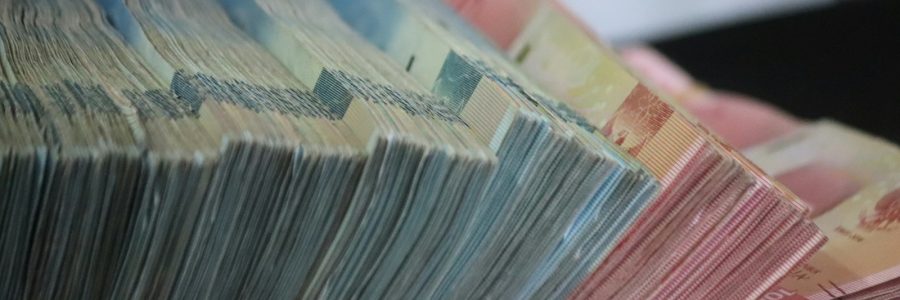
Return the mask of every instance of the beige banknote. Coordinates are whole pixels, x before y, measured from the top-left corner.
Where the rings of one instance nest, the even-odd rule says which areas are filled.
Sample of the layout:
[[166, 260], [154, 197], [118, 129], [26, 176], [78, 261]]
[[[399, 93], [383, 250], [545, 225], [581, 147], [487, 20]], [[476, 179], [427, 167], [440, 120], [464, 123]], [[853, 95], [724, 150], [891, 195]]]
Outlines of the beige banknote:
[[855, 187], [847, 196], [814, 220], [829, 238], [829, 242], [805, 264], [798, 266], [776, 287], [763, 296], [764, 299], [833, 299], [851, 295], [891, 280], [900, 277], [900, 220], [900, 149], [886, 141], [865, 134], [831, 121], [821, 121], [785, 137], [747, 151], [747, 156], [772, 175], [782, 177], [797, 173], [801, 176], [821, 176], [814, 173], [835, 173], [844, 175], [832, 177], [845, 182], [822, 183], [815, 188], [828, 189], [830, 185], [849, 185]]

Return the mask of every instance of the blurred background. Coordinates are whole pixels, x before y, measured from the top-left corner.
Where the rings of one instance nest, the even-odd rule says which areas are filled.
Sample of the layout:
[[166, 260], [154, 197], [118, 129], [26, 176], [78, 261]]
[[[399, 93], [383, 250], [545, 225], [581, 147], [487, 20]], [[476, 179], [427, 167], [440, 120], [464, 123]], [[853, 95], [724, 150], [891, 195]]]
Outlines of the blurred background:
[[713, 87], [740, 92], [760, 98], [803, 118], [812, 119], [831, 118], [900, 143], [900, 0], [865, 0], [845, 1], [823, 0], [562, 0], [568, 7], [602, 37], [616, 47], [638, 44], [651, 45], [670, 57], [698, 79]]

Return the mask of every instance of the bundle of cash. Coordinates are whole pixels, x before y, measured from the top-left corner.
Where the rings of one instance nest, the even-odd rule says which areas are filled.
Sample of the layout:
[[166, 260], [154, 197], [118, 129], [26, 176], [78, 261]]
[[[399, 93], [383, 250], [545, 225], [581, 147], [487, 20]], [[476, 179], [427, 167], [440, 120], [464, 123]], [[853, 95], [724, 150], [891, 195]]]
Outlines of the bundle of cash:
[[[154, 113], [179, 115], [185, 112], [162, 88], [146, 67], [134, 58], [113, 31], [99, 24], [101, 19], [88, 17], [100, 14], [96, 6], [73, 3], [41, 3], [37, 5], [4, 1], [1, 5], [3, 77], [0, 81], [3, 116], [0, 120], [1, 209], [3, 226], [0, 236], [3, 242], [0, 292], [5, 299], [38, 298], [57, 298], [67, 295], [97, 295], [106, 283], [112, 281], [118, 265], [108, 257], [116, 257], [127, 251], [126, 244], [117, 242], [129, 235], [131, 208], [150, 198], [144, 191], [153, 175], [168, 170], [184, 172], [183, 182], [192, 182], [209, 174], [211, 166], [192, 154], [171, 154], [164, 164], [155, 159], [168, 153], [160, 153], [142, 161], [142, 150], [154, 146], [153, 129], [141, 125], [130, 100], [159, 103], [152, 109]], [[172, 107], [165, 113], [159, 107]]]
[[[429, 224], [424, 217], [436, 210], [448, 214], [479, 199], [494, 168], [495, 160], [484, 144], [477, 141], [458, 116], [430, 98], [435, 97], [405, 80], [404, 73], [365, 58], [378, 53], [356, 51], [339, 43], [320, 29], [292, 32], [277, 41], [288, 45], [272, 44], [280, 32], [260, 31], [259, 26], [270, 26], [274, 18], [267, 15], [249, 2], [221, 4], [211, 1], [126, 1], [127, 8], [157, 50], [170, 49], [160, 55], [199, 80], [202, 87], [227, 101], [254, 101], [251, 97], [270, 98], [269, 91], [256, 92], [244, 86], [265, 85], [268, 90], [281, 88], [311, 93], [329, 109], [332, 120], [340, 120], [339, 130], [329, 130], [333, 123], [295, 126], [283, 123], [271, 127], [288, 129], [296, 127], [317, 133], [301, 133], [300, 137], [318, 134], [327, 137], [343, 134], [362, 142], [368, 155], [360, 174], [356, 174], [356, 191], [343, 201], [332, 201], [332, 195], [314, 190], [306, 191], [309, 205], [297, 206], [295, 211], [281, 211], [283, 195], [273, 194], [269, 205], [257, 196], [251, 202], [227, 199], [232, 196], [226, 193], [199, 216], [216, 222], [193, 232], [196, 249], [189, 249], [177, 277], [180, 282], [170, 294], [179, 297], [223, 298], [232, 295], [285, 298], [301, 295], [315, 295], [320, 291], [350, 291], [345, 282], [335, 281], [334, 276], [364, 276], [393, 243], [406, 235], [417, 237], [425, 230], [443, 230], [446, 224]], [[328, 178], [343, 178], [341, 174], [322, 173], [318, 179], [331, 190], [348, 189]], [[220, 87], [207, 83], [204, 74], [232, 81]], [[301, 171], [297, 176], [309, 180], [318, 176]], [[242, 177], [234, 177], [233, 187], [247, 181]], [[228, 95], [228, 91], [244, 92], [249, 95]], [[284, 99], [286, 106], [296, 100]], [[340, 273], [327, 273], [335, 269], [344, 271]], [[240, 13], [250, 13], [250, 20]]]
[[[249, 299], [694, 298], [752, 298], [760, 295], [823, 244], [825, 237], [807, 218], [808, 208], [742, 157], [657, 96], [617, 64], [613, 56], [551, 6], [540, 6], [515, 43], [513, 62], [442, 2], [401, 0], [38, 0], [0, 3], [0, 177], [0, 297], [7, 299]], [[869, 223], [886, 228], [891, 224], [878, 215]], [[891, 293], [889, 286], [867, 292]]]
[[[469, 291], [459, 285], [479, 283], [473, 268], [496, 261], [499, 265], [483, 272], [503, 272], [520, 276], [517, 280], [524, 282], [541, 261], [535, 258], [545, 257], [557, 247], [566, 247], [558, 255], [560, 259], [579, 243], [589, 246], [584, 241], [588, 234], [601, 235], [601, 227], [589, 225], [608, 218], [595, 218], [597, 214], [620, 212], [619, 223], [627, 222], [653, 194], [656, 184], [636, 162], [625, 161], [625, 155], [610, 144], [572, 125], [512, 85], [503, 85], [498, 81], [491, 85], [481, 87], [483, 63], [457, 55], [457, 65], [440, 72], [429, 82], [405, 72], [420, 64], [426, 65], [430, 61], [394, 62], [355, 34], [326, 3], [314, 1], [261, 1], [234, 3], [230, 8], [238, 22], [255, 32], [262, 44], [275, 51], [284, 45], [304, 45], [315, 38], [315, 44], [332, 44], [339, 51], [349, 52], [364, 50], [353, 64], [380, 63], [374, 67], [408, 76], [419, 90], [432, 90], [438, 98], [434, 99], [458, 115], [484, 144], [489, 146], [499, 160], [497, 172], [487, 183], [485, 194], [454, 222], [442, 228], [415, 229], [428, 233], [424, 235], [412, 229], [398, 231], [394, 242], [370, 245], [370, 253], [357, 253], [339, 248], [330, 250], [333, 254], [324, 260], [304, 292], [308, 297], [375, 297], [398, 298], [464, 297]], [[357, 243], [362, 237], [348, 235], [346, 243]], [[241, 15], [245, 11], [260, 11], [256, 17]], [[297, 54], [293, 51], [284, 53], [286, 62]], [[264, 28], [255, 27], [254, 22], [268, 22]], [[532, 239], [534, 233], [539, 233], [546, 239]], [[584, 218], [577, 229], [570, 225]], [[516, 283], [508, 287], [518, 289], [523, 285]], [[430, 235], [445, 236], [433, 240]], [[358, 262], [348, 266], [347, 261]]]
[[[791, 265], [803, 260], [824, 242], [824, 237], [807, 218], [808, 209], [796, 196], [768, 178], [751, 163], [710, 134], [678, 108], [641, 83], [617, 62], [614, 54], [606, 48], [557, 3], [539, 2], [531, 9], [517, 9], [532, 12], [531, 21], [511, 31], [518, 34], [508, 47], [508, 56], [531, 78], [602, 130], [604, 135], [646, 165], [659, 180], [661, 192], [648, 209], [592, 274], [570, 296], [574, 298], [755, 298], [787, 273]], [[481, 9], [489, 9], [483, 1], [449, 1], [461, 14], [477, 25], [490, 24], [487, 18], [500, 12], [484, 13]]]

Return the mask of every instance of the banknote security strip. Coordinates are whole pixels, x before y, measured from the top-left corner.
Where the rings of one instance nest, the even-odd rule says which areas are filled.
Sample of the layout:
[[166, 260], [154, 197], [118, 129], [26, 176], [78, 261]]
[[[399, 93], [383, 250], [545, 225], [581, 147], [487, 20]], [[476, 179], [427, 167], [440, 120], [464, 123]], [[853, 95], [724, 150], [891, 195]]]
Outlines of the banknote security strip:
[[[751, 163], [633, 78], [602, 47], [589, 40], [590, 55], [567, 56], [569, 44], [549, 39], [581, 34], [550, 6], [542, 7], [514, 44], [512, 61], [441, 1], [389, 0], [38, 0], [0, 3], [0, 219], [1, 223], [0, 296], [5, 299], [296, 299], [504, 299], [615, 298], [715, 299], [759, 297], [821, 246], [826, 237], [808, 218], [808, 209]], [[871, 228], [890, 228], [889, 213], [867, 218]]]

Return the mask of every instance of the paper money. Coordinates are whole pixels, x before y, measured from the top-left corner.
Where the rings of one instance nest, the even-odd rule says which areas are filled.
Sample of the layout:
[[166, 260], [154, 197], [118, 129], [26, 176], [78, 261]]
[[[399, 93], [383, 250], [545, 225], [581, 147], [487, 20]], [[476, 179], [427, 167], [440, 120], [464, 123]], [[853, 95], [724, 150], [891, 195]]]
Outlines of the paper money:
[[[267, 299], [358, 298], [724, 298], [757, 296], [822, 243], [820, 231], [806, 219], [806, 208], [749, 162], [618, 66], [615, 58], [552, 6], [535, 7], [538, 17], [510, 24], [520, 49], [512, 61], [440, 1], [258, 0], [42, 0], [0, 3], [0, 165], [0, 297], [14, 299], [125, 298], [150, 299], [263, 298]], [[465, 5], [466, 15], [479, 14], [479, 6]], [[887, 286], [870, 293], [892, 293]]]
[[[347, 292], [368, 295], [384, 293], [390, 297], [435, 297], [469, 292], [458, 284], [476, 284], [478, 276], [496, 276], [490, 273], [515, 267], [536, 268], [522, 260], [553, 249], [557, 240], [544, 241], [527, 239], [525, 228], [562, 234], [566, 228], [560, 225], [570, 222], [579, 209], [587, 205], [595, 212], [610, 197], [640, 203], [652, 194], [653, 186], [646, 176], [640, 174], [636, 164], [622, 165], [610, 159], [617, 151], [610, 146], [585, 149], [582, 139], [590, 139], [591, 134], [579, 127], [573, 128], [559, 115], [542, 106], [532, 95], [526, 95], [522, 88], [495, 72], [474, 54], [458, 48], [456, 53], [448, 50], [445, 56], [416, 56], [417, 54], [430, 55], [431, 49], [413, 49], [413, 58], [397, 59], [398, 52], [387, 51], [395, 60], [397, 66], [404, 67], [425, 87], [444, 97], [451, 109], [458, 110], [464, 121], [482, 134], [485, 141], [490, 141], [501, 160], [497, 179], [490, 184], [482, 204], [474, 208], [476, 222], [459, 229], [463, 234], [457, 244], [440, 244], [438, 249], [449, 254], [438, 256], [414, 264], [398, 265], [403, 274], [429, 273], [433, 276], [416, 278], [406, 276], [391, 280], [389, 269], [378, 268], [368, 288]], [[480, 261], [501, 255], [502, 264], [476, 272], [469, 266], [478, 266]], [[517, 136], [497, 135], [496, 124], [516, 129]], [[391, 12], [390, 3], [374, 3], [373, 9], [410, 16], [402, 10]], [[550, 168], [552, 163], [572, 164], [573, 170]], [[376, 20], [358, 19], [363, 22], [388, 22], [392, 20], [389, 14]], [[515, 257], [510, 251], [515, 247], [523, 247], [530, 252], [520, 251]], [[640, 205], [634, 205], [625, 215], [634, 215]], [[572, 193], [574, 198], [563, 201], [560, 195]], [[433, 43], [428, 47], [446, 47], [447, 43]], [[571, 187], [564, 182], [584, 182]], [[348, 8], [359, 9], [361, 4], [357, 3]], [[525, 272], [506, 271], [512, 274], [529, 274]], [[635, 198], [621, 198], [628, 192]], [[392, 33], [385, 38], [403, 37]], [[529, 242], [532, 246], [514, 246]], [[585, 160], [579, 164], [570, 159]], [[537, 212], [544, 206], [543, 216]], [[386, 42], [399, 45], [394, 39]], [[532, 132], [529, 127], [541, 129]], [[595, 135], [593, 143], [600, 142]], [[384, 44], [373, 40], [376, 45]]]
[[[839, 198], [832, 208], [830, 204], [814, 221], [829, 238], [829, 242], [805, 264], [800, 265], [763, 298], [782, 299], [842, 299], [868, 293], [874, 298], [878, 293], [869, 289], [900, 277], [900, 257], [895, 250], [900, 244], [896, 231], [900, 229], [900, 220], [897, 213], [900, 199], [900, 149], [886, 141], [859, 132], [832, 121], [819, 121], [788, 135], [747, 151], [747, 156], [768, 172], [779, 178], [787, 178], [793, 176], [814, 176], [818, 173], [838, 173], [846, 176], [834, 176], [835, 180], [846, 181], [855, 188]], [[891, 291], [892, 284], [876, 288], [884, 291], [883, 297], [897, 296], [896, 291]], [[847, 184], [843, 182], [824, 182], [820, 184], [840, 185]], [[815, 183], [814, 188], [827, 188]]]
[[[223, 12], [280, 62], [346, 121], [354, 134], [367, 141], [372, 154], [363, 172], [357, 191], [347, 204], [335, 203], [347, 211], [323, 212], [319, 218], [343, 217], [321, 230], [327, 234], [297, 243], [309, 248], [296, 247], [293, 253], [277, 253], [280, 241], [273, 238], [271, 254], [285, 257], [260, 260], [261, 265], [247, 264], [242, 267], [223, 263], [224, 275], [210, 279], [202, 273], [195, 275], [196, 281], [184, 290], [205, 289], [212, 298], [242, 292], [252, 295], [278, 297], [293, 297], [316, 294], [323, 290], [338, 297], [353, 292], [359, 282], [352, 279], [371, 277], [366, 273], [382, 262], [387, 253], [401, 254], [412, 245], [403, 241], [420, 237], [425, 230], [442, 230], [447, 225], [426, 223], [422, 217], [441, 207], [465, 207], [479, 198], [492, 172], [493, 160], [482, 143], [478, 143], [460, 119], [434, 100], [429, 100], [430, 94], [414, 85], [398, 67], [384, 64], [376, 51], [365, 52], [343, 45], [350, 37], [340, 30], [326, 31], [324, 21], [328, 11], [316, 10], [315, 3], [303, 4], [310, 10], [296, 11], [285, 3], [271, 2], [224, 3]], [[210, 246], [212, 257], [196, 262], [200, 266], [207, 266], [209, 273], [217, 273], [217, 257], [245, 260], [242, 256], [253, 243], [239, 242], [231, 254]], [[258, 26], [270, 26], [252, 22], [271, 22], [283, 30], [281, 39], [269, 40], [272, 32], [257, 32]], [[243, 8], [261, 14], [245, 20], [240, 14]], [[314, 226], [318, 225], [313, 218], [309, 224], [298, 224], [299, 228]], [[244, 280], [244, 270], [250, 270], [250, 280]], [[307, 54], [298, 61], [297, 52]], [[227, 289], [213, 289], [217, 286], [231, 286]]]
[[[140, 55], [153, 66], [160, 78], [169, 82], [171, 91], [180, 98], [202, 103], [196, 110], [199, 118], [215, 124], [215, 129], [206, 131], [213, 135], [209, 148], [218, 149], [222, 140], [235, 139], [258, 145], [255, 150], [229, 149], [221, 156], [222, 165], [217, 171], [218, 181], [211, 183], [221, 188], [210, 191], [204, 206], [183, 216], [138, 221], [155, 225], [132, 234], [134, 251], [127, 256], [125, 268], [132, 272], [124, 274], [114, 295], [119, 296], [134, 294], [152, 298], [170, 294], [176, 297], [210, 295], [209, 285], [231, 280], [267, 263], [261, 256], [272, 250], [258, 245], [272, 247], [290, 241], [289, 237], [269, 232], [289, 230], [290, 226], [318, 226], [316, 231], [330, 232], [335, 225], [326, 219], [328, 215], [339, 214], [351, 195], [333, 186], [354, 187], [353, 181], [362, 171], [361, 158], [351, 164], [341, 158], [342, 153], [365, 153], [366, 137], [354, 136], [352, 127], [330, 109], [325, 102], [297, 80], [273, 58], [230, 22], [224, 10], [214, 1], [127, 1], [109, 3], [104, 9], [116, 20], [113, 24]], [[276, 179], [294, 172], [295, 168], [314, 174], [340, 173], [332, 175], [334, 182], [310, 182], [308, 188], [290, 191], [296, 202], [279, 203], [279, 191], [287, 188], [293, 182]], [[331, 205], [321, 205], [322, 216], [304, 216], [310, 224], [285, 224], [284, 219], [303, 210], [307, 203], [321, 203], [332, 197], [338, 200]], [[237, 167], [258, 180], [251, 188], [241, 188], [246, 179], [227, 175]], [[248, 228], [247, 222], [262, 218], [269, 220]], [[152, 215], [154, 207], [142, 208], [141, 216]], [[324, 237], [308, 237], [307, 243], [314, 244]], [[193, 255], [167, 257], [167, 253], [186, 253]], [[274, 166], [266, 161], [266, 157], [285, 166]], [[178, 224], [180, 218], [196, 222]], [[248, 206], [247, 201], [255, 201], [257, 206]], [[318, 196], [299, 197], [305, 193]], [[158, 231], [166, 234], [150, 235]]]
[[[45, 187], [66, 187], [44, 203], [27, 200], [48, 193], [37, 187], [15, 199], [28, 206], [10, 208], [2, 214], [18, 214], [4, 238], [17, 242], [4, 264], [14, 265], [3, 276], [6, 296], [59, 298], [74, 297], [214, 297], [244, 293], [285, 297], [301, 293], [298, 277], [314, 266], [341, 225], [349, 205], [362, 209], [373, 199], [405, 199], [404, 191], [428, 191], [409, 196], [414, 203], [453, 205], [476, 201], [492, 172], [495, 158], [473, 139], [458, 118], [433, 103], [422, 101], [428, 94], [401, 90], [342, 73], [319, 69], [327, 76], [321, 85], [309, 88], [233, 23], [223, 7], [215, 1], [104, 1], [101, 6], [91, 1], [15, 3], [4, 7], [4, 66], [14, 70], [6, 80], [14, 98], [2, 98], [13, 125], [3, 126], [4, 144], [24, 152], [3, 157], [4, 167], [17, 158], [35, 169], [14, 168], [2, 174], [41, 185], [42, 176], [67, 169], [96, 173], [91, 177], [66, 171]], [[64, 114], [48, 113], [36, 108], [33, 91], [46, 92]], [[66, 17], [47, 24], [21, 17], [65, 11]], [[83, 190], [84, 214], [69, 208], [83, 205], [65, 201]], [[64, 240], [71, 224], [80, 224], [77, 243]], [[44, 132], [59, 127], [62, 140], [43, 140]], [[121, 217], [105, 223], [90, 220], [110, 215]], [[32, 133], [31, 142], [16, 141], [21, 133]], [[50, 127], [33, 121], [74, 123]], [[131, 147], [120, 152], [103, 150], [119, 145]], [[403, 209], [385, 208], [396, 217]], [[8, 192], [26, 186], [3, 186]], [[386, 200], [375, 201], [375, 205], [392, 205]], [[46, 68], [37, 72], [27, 70], [31, 66]], [[12, 129], [31, 125], [26, 132]], [[104, 178], [122, 179], [122, 184]], [[36, 213], [38, 220], [26, 219]]]
[[[771, 181], [751, 163], [700, 127], [677, 107], [665, 101], [621, 67], [614, 54], [603, 46], [557, 4], [539, 3], [530, 22], [524, 26], [508, 50], [510, 59], [518, 63], [529, 76], [584, 116], [607, 137], [647, 166], [662, 184], [660, 196], [608, 257], [571, 297], [577, 298], [654, 297], [671, 296], [676, 298], [723, 297], [754, 298], [787, 272], [787, 267], [807, 258], [825, 240], [812, 224], [803, 218], [809, 209], [789, 191]], [[790, 216], [782, 244], [772, 244], [758, 238], [779, 229], [769, 228], [752, 238], [736, 241], [740, 246], [718, 249], [724, 242], [717, 236], [728, 234], [729, 223], [747, 219], [745, 207], [760, 204], [784, 206]], [[751, 195], [755, 184], [772, 195], [760, 198]], [[469, 10], [463, 13], [477, 24], [483, 24], [478, 15]], [[739, 276], [738, 269], [765, 275], [749, 278]], [[709, 269], [693, 269], [685, 267], [706, 260]], [[747, 253], [743, 249], [757, 249]]]
[[[128, 253], [128, 247], [120, 241], [128, 237], [134, 208], [153, 200], [149, 192], [184, 184], [199, 188], [194, 193], [184, 192], [183, 199], [200, 199], [216, 164], [203, 160], [204, 152], [184, 151], [174, 146], [166, 148], [172, 152], [144, 156], [143, 151], [180, 137], [159, 134], [153, 126], [144, 126], [149, 119], [183, 120], [190, 109], [171, 95], [100, 17], [102, 10], [91, 1], [47, 2], [6, 2], [2, 4], [3, 46], [3, 90], [4, 114], [2, 118], [3, 180], [4, 249], [1, 294], [8, 299], [78, 297], [99, 298], [109, 294], [107, 287], [114, 282], [122, 263], [116, 259]], [[180, 173], [179, 182], [160, 180], [155, 186], [150, 182], [168, 172]], [[185, 119], [184, 129], [189, 129], [198, 124]], [[147, 104], [140, 113], [135, 103]], [[202, 133], [193, 139], [203, 143]]]
[[[497, 59], [493, 53], [479, 53], [479, 48], [440, 25], [460, 21], [446, 15], [447, 11], [434, 10], [430, 6], [412, 2], [382, 1], [369, 2], [365, 5], [346, 1], [331, 2], [347, 22], [394, 58], [399, 63], [406, 63], [407, 70], [436, 93], [457, 101], [484, 101], [479, 98], [492, 88], [501, 92], [492, 97], [496, 101], [502, 99], [507, 102], [537, 105], [532, 110], [559, 121], [558, 128], [581, 134], [585, 146], [612, 153], [611, 144], [600, 137], [598, 130], [576, 115], [563, 105], [545, 96], [519, 74], [510, 74], [514, 69], [505, 68], [503, 61]], [[476, 256], [470, 260], [466, 254], [456, 259], [454, 271], [444, 280], [439, 289], [429, 292], [433, 295], [451, 294], [455, 297], [495, 297], [516, 292], [512, 288], [528, 283], [535, 286], [551, 277], [567, 277], [568, 282], [579, 279], [568, 275], [584, 272], [592, 264], [572, 265], [571, 256], [576, 252], [589, 251], [591, 259], [599, 259], [606, 250], [610, 239], [615, 239], [639, 211], [643, 211], [643, 201], [623, 202], [617, 201], [633, 201], [625, 198], [599, 206], [601, 197], [580, 218], [589, 219], [572, 225], [571, 236], [552, 249], [553, 243], [538, 244], [517, 238], [493, 245], [471, 239], [466, 251]], [[473, 92], [461, 96], [445, 89], [448, 83], [474, 79]], [[483, 219], [485, 229], [496, 230], [497, 234], [510, 231], [508, 224], [517, 224], [514, 215], [505, 223], [495, 223], [488, 217]], [[594, 245], [581, 244], [586, 236], [579, 236], [590, 223], [582, 222], [594, 222], [595, 226], [610, 226], [594, 234]], [[607, 210], [624, 210], [621, 219], [604, 220], [607, 212], [591, 216], [590, 211], [607, 206]], [[486, 268], [482, 265], [510, 261], [512, 266], [521, 265], [522, 269], [512, 269], [505, 274], [496, 273], [499, 267]], [[494, 252], [498, 245], [531, 249], [509, 254]], [[611, 157], [618, 164], [633, 164], [625, 155], [617, 154]], [[614, 193], [615, 197], [633, 188], [625, 185]], [[526, 269], [525, 262], [513, 263], [526, 258], [534, 263]], [[521, 291], [520, 297], [528, 297], [533, 291]], [[423, 45], [410, 49], [408, 45]], [[566, 263], [566, 269], [556, 269]], [[511, 201], [497, 197], [497, 201]], [[534, 275], [527, 275], [533, 272], [542, 272]], [[476, 254], [485, 251], [489, 254]]]

